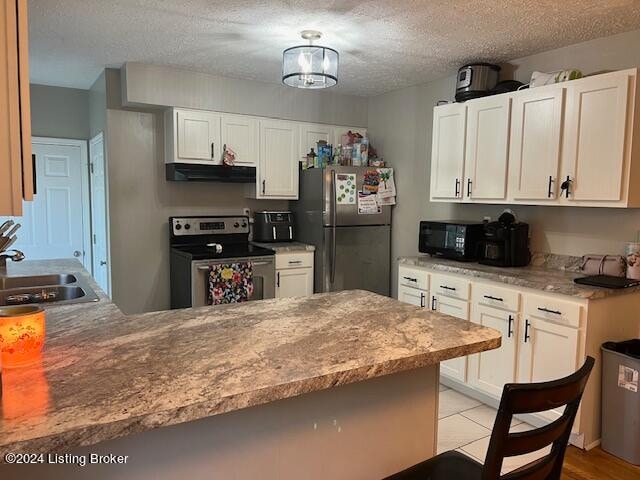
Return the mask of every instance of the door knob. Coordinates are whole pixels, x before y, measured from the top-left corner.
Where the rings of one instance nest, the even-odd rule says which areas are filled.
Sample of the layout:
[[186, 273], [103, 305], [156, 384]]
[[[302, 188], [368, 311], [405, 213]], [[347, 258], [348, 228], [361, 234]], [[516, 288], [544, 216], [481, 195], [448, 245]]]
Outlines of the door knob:
[[73, 256], [76, 257], [76, 258], [81, 256], [81, 252], [77, 250], [76, 249], [73, 253]]

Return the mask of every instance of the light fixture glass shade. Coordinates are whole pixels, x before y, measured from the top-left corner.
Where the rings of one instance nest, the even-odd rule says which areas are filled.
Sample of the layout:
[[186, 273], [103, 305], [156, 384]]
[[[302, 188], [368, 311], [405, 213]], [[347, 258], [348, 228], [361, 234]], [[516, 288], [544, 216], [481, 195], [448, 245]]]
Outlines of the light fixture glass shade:
[[313, 45], [305, 45], [303, 46], [297, 46], [286, 49], [283, 53], [283, 72], [282, 79], [283, 83], [289, 86], [300, 88], [313, 89], [318, 89], [330, 87], [336, 85], [338, 80], [338, 52], [330, 48]]

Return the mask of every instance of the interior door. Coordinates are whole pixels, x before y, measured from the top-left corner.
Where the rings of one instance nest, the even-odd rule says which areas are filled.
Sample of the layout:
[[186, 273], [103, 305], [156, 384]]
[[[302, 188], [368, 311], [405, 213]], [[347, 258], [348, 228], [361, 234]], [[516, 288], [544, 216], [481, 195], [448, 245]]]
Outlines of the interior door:
[[622, 199], [622, 185], [625, 160], [625, 149], [629, 88], [629, 77], [626, 71], [578, 80], [575, 84], [569, 83], [567, 89], [567, 118], [564, 131], [563, 178], [569, 177], [572, 181], [570, 187], [569, 201], [618, 201]]
[[101, 133], [89, 141], [90, 171], [91, 219], [93, 252], [92, 259], [92, 267], [93, 277], [104, 292], [110, 295], [110, 270], [107, 227], [108, 220], [106, 190], [106, 172], [105, 167], [103, 133]]
[[501, 397], [504, 384], [516, 381], [516, 365], [517, 359], [516, 355], [517, 335], [516, 329], [517, 323], [517, 317], [515, 313], [485, 306], [475, 303], [473, 307], [471, 320], [480, 325], [498, 330], [502, 336], [502, 344], [499, 349], [483, 352], [469, 356], [469, 363], [468, 382], [475, 387], [497, 399]]
[[221, 162], [220, 128], [220, 115], [216, 113], [204, 111], [186, 110], [176, 110], [177, 134], [177, 147], [178, 157], [182, 160], [187, 160], [218, 164]]
[[292, 122], [273, 120], [260, 120], [260, 149], [258, 175], [257, 179], [258, 183], [259, 197], [266, 198], [291, 198], [296, 199], [298, 195], [298, 168], [299, 164], [297, 160], [298, 146], [298, 126]]
[[11, 247], [23, 251], [28, 260], [75, 258], [84, 262], [84, 230], [89, 225], [84, 225], [83, 196], [83, 161], [86, 162], [86, 151], [75, 140], [63, 145], [59, 140], [44, 140], [34, 140], [32, 146], [33, 152], [36, 156], [36, 178], [37, 192], [32, 202], [23, 202], [23, 217], [13, 217], [15, 222], [21, 224], [22, 228], [16, 232], [17, 241]]
[[556, 199], [559, 186], [558, 179], [561, 148], [561, 134], [564, 106], [565, 89], [557, 86], [535, 88], [520, 92], [513, 99], [510, 141], [510, 178], [511, 198], [515, 200], [528, 200], [547, 201]]
[[258, 120], [254, 118], [246, 116], [223, 114], [221, 119], [222, 125], [222, 143], [234, 151], [236, 155], [235, 164], [239, 166], [256, 166], [258, 159], [258, 142], [259, 138], [258, 129]]
[[[469, 306], [468, 302], [459, 299], [455, 299], [440, 295], [432, 295], [431, 303], [431, 307], [443, 314], [448, 315], [464, 320], [469, 320]], [[444, 361], [440, 363], [440, 369], [441, 373], [451, 378], [464, 382], [466, 381], [467, 371], [467, 356]]]
[[323, 283], [325, 292], [355, 289], [362, 289], [389, 296], [390, 268], [390, 226], [350, 226], [350, 227], [335, 227], [335, 244], [333, 240], [333, 230], [330, 226], [324, 228], [325, 234], [324, 275]]
[[509, 95], [498, 95], [474, 100], [467, 103], [467, 145], [465, 157], [465, 165], [466, 179], [463, 188], [465, 198], [472, 200], [488, 200], [499, 201], [506, 200], [507, 186], [507, 174], [511, 99]]
[[467, 112], [465, 104], [455, 103], [436, 107], [435, 106], [433, 116], [432, 153], [431, 158], [431, 176], [430, 193], [431, 199], [445, 199], [449, 200], [462, 199], [462, 182], [464, 170]]

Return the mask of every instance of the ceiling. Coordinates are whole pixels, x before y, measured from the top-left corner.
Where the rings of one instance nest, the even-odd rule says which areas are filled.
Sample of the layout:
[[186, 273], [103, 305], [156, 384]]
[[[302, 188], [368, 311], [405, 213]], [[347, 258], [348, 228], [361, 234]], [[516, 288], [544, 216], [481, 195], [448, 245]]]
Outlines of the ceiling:
[[304, 29], [316, 29], [325, 33], [320, 43], [337, 49], [340, 53], [339, 93], [373, 95], [439, 78], [469, 61], [501, 62], [591, 39], [640, 28], [640, 0], [587, 1], [583, 0], [508, 0], [385, 0], [375, 1], [289, 0], [29, 0], [31, 77], [33, 83], [89, 89], [104, 67], [118, 67], [128, 61], [168, 65], [232, 77], [280, 83], [282, 49], [300, 43], [299, 32]]

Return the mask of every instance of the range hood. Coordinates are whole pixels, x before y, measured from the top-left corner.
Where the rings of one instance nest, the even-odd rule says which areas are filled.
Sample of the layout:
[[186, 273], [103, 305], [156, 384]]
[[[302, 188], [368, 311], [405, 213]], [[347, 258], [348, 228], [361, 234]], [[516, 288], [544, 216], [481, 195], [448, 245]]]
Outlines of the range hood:
[[243, 183], [254, 183], [256, 180], [256, 167], [196, 164], [180, 163], [166, 163], [166, 181], [212, 182]]

